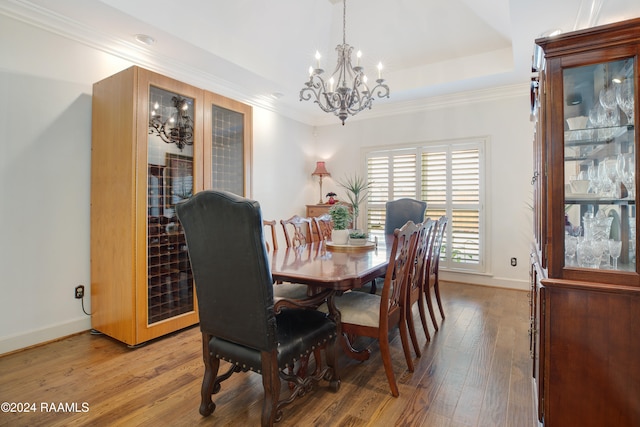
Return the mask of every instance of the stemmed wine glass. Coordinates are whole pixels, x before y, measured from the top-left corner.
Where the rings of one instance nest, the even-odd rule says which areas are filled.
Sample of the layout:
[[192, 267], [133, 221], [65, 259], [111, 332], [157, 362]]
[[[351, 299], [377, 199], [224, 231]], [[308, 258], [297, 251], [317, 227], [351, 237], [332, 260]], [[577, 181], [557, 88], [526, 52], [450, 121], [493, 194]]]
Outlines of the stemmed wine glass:
[[608, 243], [609, 253], [613, 260], [613, 269], [617, 269], [617, 264], [618, 258], [621, 254], [621, 249], [622, 241], [617, 241], [609, 238]]
[[598, 164], [598, 177], [600, 188], [600, 192], [606, 196], [610, 196], [613, 189], [613, 185], [610, 180], [607, 168], [607, 165], [605, 159]]
[[616, 164], [616, 168], [619, 178], [627, 189], [629, 198], [634, 198], [635, 170], [634, 160], [633, 153], [620, 153], [617, 157]]
[[602, 89], [599, 93], [599, 99], [600, 103], [604, 108], [608, 110], [612, 110], [617, 108], [616, 90], [612, 85], [610, 87]]
[[565, 255], [568, 261], [568, 264], [573, 264], [575, 255], [576, 257], [578, 238], [569, 234], [565, 234]]
[[589, 181], [589, 189], [588, 191], [593, 193], [598, 194], [600, 190], [600, 184], [598, 171], [598, 167], [594, 164], [588, 165], [587, 173]]
[[634, 124], [634, 94], [633, 79], [627, 79], [622, 82], [616, 86], [616, 101], [617, 103], [626, 115], [628, 124]]

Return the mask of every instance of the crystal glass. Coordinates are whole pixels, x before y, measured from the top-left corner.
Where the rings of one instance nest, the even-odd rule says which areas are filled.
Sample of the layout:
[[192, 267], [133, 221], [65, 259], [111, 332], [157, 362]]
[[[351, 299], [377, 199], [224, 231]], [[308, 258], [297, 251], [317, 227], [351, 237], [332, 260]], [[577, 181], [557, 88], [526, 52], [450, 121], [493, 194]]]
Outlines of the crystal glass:
[[606, 161], [601, 161], [598, 165], [598, 177], [600, 188], [600, 192], [604, 195], [610, 195], [613, 189], [613, 185], [609, 177], [607, 169]]
[[610, 86], [601, 90], [599, 94], [599, 99], [600, 103], [604, 109], [609, 110], [613, 110], [617, 108], [618, 104], [616, 98], [616, 89], [612, 86]]
[[590, 193], [594, 193], [596, 194], [600, 192], [601, 185], [600, 183], [598, 171], [598, 167], [593, 164], [591, 164], [588, 168], [587, 172], [588, 178], [590, 182], [589, 191]]
[[617, 269], [617, 261], [621, 254], [622, 242], [611, 239], [608, 240], [608, 245], [609, 253], [613, 261], [612, 266], [613, 269]]
[[602, 253], [595, 243], [594, 241], [584, 239], [577, 244], [577, 259], [579, 267], [594, 268], [598, 268], [600, 263]]
[[627, 117], [628, 124], [634, 124], [634, 90], [633, 79], [626, 79], [616, 86], [616, 102], [620, 107]]
[[572, 236], [568, 234], [565, 237], [565, 255], [569, 264], [573, 263], [574, 257], [576, 256], [578, 240], [577, 237]]
[[617, 155], [616, 164], [616, 168], [617, 174], [619, 178], [627, 189], [629, 198], [634, 199], [635, 176], [635, 163], [633, 153], [621, 153]]

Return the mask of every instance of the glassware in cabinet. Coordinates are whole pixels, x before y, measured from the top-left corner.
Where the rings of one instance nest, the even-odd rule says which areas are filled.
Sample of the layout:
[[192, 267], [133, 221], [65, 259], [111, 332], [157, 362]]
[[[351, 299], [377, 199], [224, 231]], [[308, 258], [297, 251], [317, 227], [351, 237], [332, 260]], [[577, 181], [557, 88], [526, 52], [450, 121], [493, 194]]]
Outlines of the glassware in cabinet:
[[565, 265], [587, 268], [635, 271], [635, 134], [634, 109], [634, 79], [635, 57], [613, 61], [567, 68], [563, 69], [563, 103], [564, 133]]

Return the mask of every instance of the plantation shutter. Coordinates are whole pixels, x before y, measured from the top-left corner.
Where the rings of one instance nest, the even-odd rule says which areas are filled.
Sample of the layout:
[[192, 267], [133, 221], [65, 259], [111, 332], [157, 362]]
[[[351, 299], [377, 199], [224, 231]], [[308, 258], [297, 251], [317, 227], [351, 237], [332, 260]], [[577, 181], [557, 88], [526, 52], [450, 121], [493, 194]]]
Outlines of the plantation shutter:
[[444, 237], [440, 265], [445, 268], [476, 271], [484, 271], [483, 250], [483, 166], [483, 141], [462, 141], [436, 145], [431, 144], [407, 148], [373, 151], [367, 153], [367, 180], [374, 183], [368, 199], [367, 214], [367, 226], [370, 234], [384, 240], [385, 205], [386, 201], [406, 197], [427, 201], [426, 216], [435, 220], [445, 214], [449, 219], [447, 229]]

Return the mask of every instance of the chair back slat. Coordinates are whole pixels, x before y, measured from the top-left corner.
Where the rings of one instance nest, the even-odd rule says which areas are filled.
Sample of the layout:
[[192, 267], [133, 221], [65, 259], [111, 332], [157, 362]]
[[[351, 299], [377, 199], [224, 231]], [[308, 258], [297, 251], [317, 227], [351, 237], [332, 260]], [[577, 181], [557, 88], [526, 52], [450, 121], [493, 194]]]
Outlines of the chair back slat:
[[325, 214], [318, 217], [313, 217], [314, 238], [313, 241], [318, 241], [331, 240], [331, 233], [333, 229], [333, 225], [330, 214]]
[[311, 220], [309, 218], [305, 218], [295, 215], [290, 218], [285, 220], [281, 220], [280, 222], [283, 228], [287, 247], [295, 247], [304, 245], [312, 240]]

